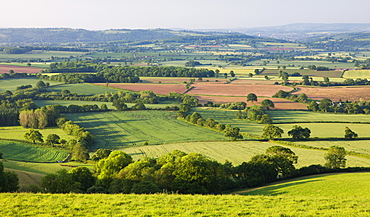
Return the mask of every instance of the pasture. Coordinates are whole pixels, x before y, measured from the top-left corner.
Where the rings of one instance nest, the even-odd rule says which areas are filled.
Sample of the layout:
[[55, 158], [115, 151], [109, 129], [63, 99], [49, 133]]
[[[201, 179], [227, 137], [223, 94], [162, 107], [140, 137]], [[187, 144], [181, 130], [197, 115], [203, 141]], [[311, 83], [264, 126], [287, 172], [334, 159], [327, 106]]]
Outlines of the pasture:
[[119, 90], [111, 88], [105, 86], [105, 84], [102, 86], [95, 85], [87, 83], [69, 84], [61, 84], [59, 83], [58, 85], [54, 85], [47, 88], [48, 91], [61, 92], [64, 90], [68, 90], [72, 93], [74, 93], [86, 95], [95, 95], [99, 94], [110, 93], [119, 91]]
[[[153, 84], [133, 83], [110, 83], [109, 86], [118, 89], [122, 89], [126, 90], [137, 91], [150, 90], [157, 94], [167, 95], [172, 92], [180, 93], [181, 94], [186, 92], [187, 90], [185, 84]], [[100, 86], [106, 86], [106, 84], [102, 83], [95, 83], [95, 85]]]
[[300, 145], [304, 145], [321, 148], [330, 148], [330, 146], [337, 146], [344, 147], [346, 151], [353, 151], [357, 153], [366, 154], [370, 155], [370, 148], [369, 143], [370, 145], [370, 140], [341, 140], [339, 141], [296, 141], [293, 143]]
[[259, 195], [280, 196], [284, 195], [290, 196], [299, 197], [303, 196], [312, 198], [327, 197], [348, 198], [346, 197], [357, 198], [365, 198], [369, 199], [368, 195], [370, 194], [370, 188], [366, 188], [365, 186], [370, 186], [370, 173], [345, 173], [343, 174], [324, 174], [301, 178], [291, 181], [283, 181], [282, 183], [274, 184], [255, 189], [256, 190], [251, 189], [244, 193], [240, 192], [244, 195]]
[[[231, 162], [236, 166], [251, 159], [255, 155], [260, 154], [264, 154], [267, 148], [276, 145], [286, 147], [292, 150], [298, 157], [298, 162], [296, 165], [297, 168], [314, 164], [325, 164], [324, 156], [327, 151], [299, 148], [269, 142], [249, 141], [238, 141], [234, 142], [228, 141], [216, 141], [212, 142], [196, 142], [180, 143], [150, 146], [132, 147], [121, 149], [123, 151], [131, 155], [136, 160], [146, 156], [154, 158], [157, 158], [174, 150], [180, 150], [187, 153], [193, 152], [202, 154], [223, 164], [227, 160]], [[347, 166], [370, 166], [370, 159], [366, 159], [352, 156], [347, 156]]]
[[[40, 81], [38, 78], [33, 77], [29, 77], [27, 78], [22, 78], [4, 79], [0, 80], [0, 92], [5, 92], [3, 91], [9, 90], [13, 92], [16, 90], [16, 87], [24, 85], [31, 85], [34, 87], [35, 87], [37, 82]], [[50, 83], [50, 85], [54, 85], [59, 83], [58, 82], [48, 81], [44, 81]]]
[[27, 65], [23, 66], [7, 65], [0, 64], [0, 74], [7, 73], [9, 73], [10, 70], [12, 70], [16, 73], [36, 73], [40, 72], [40, 68], [34, 67], [27, 67]]
[[68, 156], [69, 152], [67, 151], [53, 148], [35, 145], [20, 142], [4, 140], [0, 140], [0, 152], [3, 153], [3, 158], [5, 159], [22, 161], [35, 162], [55, 162], [64, 160]]
[[345, 100], [351, 101], [370, 100], [370, 87], [368, 86], [360, 86], [338, 87], [311, 87], [301, 86], [303, 87], [299, 87], [298, 91], [294, 92], [294, 95], [298, 95], [302, 93], [304, 93], [310, 98], [314, 100], [320, 100], [324, 98], [328, 98], [336, 102], [340, 100], [343, 101], [347, 101]]
[[70, 58], [71, 56], [76, 57], [80, 56], [85, 55], [85, 52], [81, 52], [61, 51], [46, 51], [38, 50], [34, 50], [32, 51], [27, 53], [21, 54], [6, 54], [2, 52], [0, 52], [0, 61], [5, 61], [15, 59], [26, 61], [30, 59], [35, 59], [50, 60], [51, 57], [61, 57]]
[[343, 77], [346, 78], [350, 78], [354, 79], [359, 78], [370, 78], [370, 70], [350, 70], [345, 72], [344, 71]]
[[151, 145], [191, 141], [227, 140], [228, 139], [222, 135], [224, 134], [205, 128], [199, 127], [177, 119], [177, 113], [170, 111], [123, 111], [121, 112], [109, 112], [70, 114], [66, 114], [67, 118], [91, 132], [96, 138], [95, 144], [93, 148], [103, 148], [118, 149], [138, 145], [142, 145], [147, 142]]
[[350, 216], [367, 216], [370, 211], [368, 205], [369, 200], [368, 197], [355, 197], [350, 194], [348, 197], [337, 197], [333, 196], [323, 197], [293, 196], [253, 196], [231, 195], [188, 195], [166, 194], [145, 195], [123, 194], [111, 194], [107, 195], [99, 194], [55, 194], [3, 193], [0, 202], [3, 206], [1, 212], [3, 216], [118, 216]]

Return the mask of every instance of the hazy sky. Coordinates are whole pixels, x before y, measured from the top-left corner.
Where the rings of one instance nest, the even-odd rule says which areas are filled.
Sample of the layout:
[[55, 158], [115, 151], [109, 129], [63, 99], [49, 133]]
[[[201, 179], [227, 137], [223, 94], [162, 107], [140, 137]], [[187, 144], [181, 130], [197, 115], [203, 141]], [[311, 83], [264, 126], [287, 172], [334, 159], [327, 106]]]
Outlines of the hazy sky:
[[0, 17], [0, 28], [33, 27], [61, 27], [80, 28], [92, 30], [127, 28], [131, 29], [142, 28], [168, 28], [201, 29], [274, 26], [295, 23], [370, 23], [370, 16], [368, 10], [370, 6], [370, 0], [241, 0], [188, 0], [184, 1], [174, 0], [3, 0], [1, 4]]

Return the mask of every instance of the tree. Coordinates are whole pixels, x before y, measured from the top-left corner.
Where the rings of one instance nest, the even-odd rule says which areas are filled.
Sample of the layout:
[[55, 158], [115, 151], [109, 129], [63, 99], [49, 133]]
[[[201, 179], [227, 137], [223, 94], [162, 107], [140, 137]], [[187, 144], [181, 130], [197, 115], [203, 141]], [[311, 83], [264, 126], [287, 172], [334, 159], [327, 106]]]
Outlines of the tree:
[[84, 167], [81, 166], [81, 167], [74, 168], [67, 173], [70, 174], [74, 183], [79, 183], [79, 189], [84, 192], [95, 184], [96, 179], [93, 175], [93, 174], [88, 168]]
[[340, 168], [345, 167], [346, 163], [346, 157], [345, 159], [346, 153], [346, 151], [344, 147], [335, 146], [331, 146], [329, 149], [327, 155], [326, 153], [324, 159], [325, 157], [326, 162], [325, 166], [329, 168]]
[[257, 95], [253, 93], [249, 93], [247, 96], [247, 101], [253, 101], [251, 102], [258, 101], [257, 96]]
[[36, 88], [38, 89], [42, 89], [46, 87], [46, 84], [42, 81], [38, 81], [36, 84]]
[[261, 106], [265, 108], [267, 110], [271, 109], [269, 108], [274, 108], [274, 103], [269, 99], [265, 99], [261, 102]]
[[132, 106], [133, 111], [134, 110], [145, 110], [146, 109], [145, 105], [141, 102], [136, 103], [134, 106]]
[[235, 75], [234, 71], [231, 70], [230, 72], [230, 76], [233, 77], [235, 77]]
[[60, 139], [60, 137], [56, 134], [49, 134], [46, 139], [46, 143], [50, 145], [58, 144]]
[[260, 118], [259, 123], [267, 124], [271, 124], [273, 121], [270, 116], [271, 115], [265, 114], [264, 113], [261, 117], [261, 120]]
[[100, 160], [108, 157], [112, 151], [109, 149], [98, 149], [95, 153], [91, 158], [93, 161], [98, 161]]
[[122, 111], [127, 109], [127, 105], [125, 103], [122, 99], [116, 99], [118, 100], [114, 100], [112, 104], [118, 111]]
[[96, 164], [95, 169], [98, 175], [98, 179], [106, 179], [113, 178], [117, 175], [119, 171], [131, 163], [132, 163], [132, 157], [129, 155], [121, 151], [116, 150], [118, 151], [112, 151], [108, 157], [109, 158], [102, 159]]
[[231, 140], [242, 139], [243, 137], [240, 133], [240, 129], [236, 127], [231, 127], [230, 125], [226, 125], [226, 127], [224, 131], [224, 135], [225, 137], [229, 137]]
[[318, 106], [320, 110], [324, 112], [328, 112], [330, 109], [332, 105], [332, 101], [330, 99], [326, 98], [325, 98], [321, 100]]
[[72, 174], [68, 173], [66, 169], [61, 169], [63, 170], [60, 170], [55, 173], [50, 173], [43, 177], [41, 181], [41, 185], [43, 189], [47, 192], [52, 193], [62, 193], [79, 192], [78, 185], [80, 184], [73, 181]]
[[284, 132], [282, 129], [276, 126], [269, 124], [268, 124], [263, 128], [263, 132], [261, 136], [264, 138], [271, 140], [275, 138], [281, 138], [281, 137]]
[[358, 137], [358, 134], [352, 131], [350, 128], [346, 127], [345, 128], [345, 138], [348, 139], [353, 139]]
[[294, 140], [300, 140], [304, 138], [306, 139], [310, 137], [310, 134], [311, 132], [307, 127], [305, 128], [300, 127], [302, 126], [294, 125], [292, 130], [288, 131], [288, 134], [290, 137], [291, 135]]
[[86, 162], [89, 158], [89, 154], [88, 150], [85, 145], [80, 142], [77, 142], [72, 148], [72, 159], [77, 161]]
[[3, 162], [0, 161], [0, 192], [14, 192], [18, 190], [19, 188], [19, 179], [16, 173], [11, 171], [4, 171], [4, 167]]
[[39, 131], [35, 130], [30, 130], [29, 132], [24, 134], [24, 138], [29, 141], [32, 141], [35, 145], [36, 141], [43, 142], [42, 136], [43, 138], [43, 136]]

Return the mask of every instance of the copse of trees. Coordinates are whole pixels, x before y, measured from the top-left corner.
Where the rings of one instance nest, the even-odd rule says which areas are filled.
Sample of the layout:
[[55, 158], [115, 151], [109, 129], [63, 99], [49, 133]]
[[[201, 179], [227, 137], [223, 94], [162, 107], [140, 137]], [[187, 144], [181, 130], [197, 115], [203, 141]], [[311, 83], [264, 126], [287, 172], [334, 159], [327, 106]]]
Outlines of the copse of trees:
[[0, 161], [0, 192], [14, 192], [18, 190], [19, 188], [19, 179], [16, 173], [11, 171], [4, 171], [4, 167], [3, 162]]
[[268, 114], [266, 114], [264, 109], [260, 106], [256, 105], [254, 105], [250, 107], [245, 108], [247, 109], [241, 110], [236, 112], [236, 118], [239, 119], [247, 119], [251, 121], [254, 121], [265, 124], [270, 124], [273, 122], [271, 118]]

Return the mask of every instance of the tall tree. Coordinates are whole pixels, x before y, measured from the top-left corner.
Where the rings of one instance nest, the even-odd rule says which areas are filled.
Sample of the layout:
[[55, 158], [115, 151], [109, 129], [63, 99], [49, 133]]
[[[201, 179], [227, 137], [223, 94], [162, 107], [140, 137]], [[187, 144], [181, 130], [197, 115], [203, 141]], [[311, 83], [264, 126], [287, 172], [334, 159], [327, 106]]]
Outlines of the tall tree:
[[329, 149], [327, 155], [326, 153], [324, 159], [325, 157], [326, 162], [325, 166], [329, 168], [341, 168], [346, 166], [346, 160], [345, 155], [346, 157], [346, 151], [344, 147], [335, 146], [331, 146]]
[[274, 108], [274, 103], [269, 99], [265, 99], [261, 102], [261, 106], [265, 108], [267, 110], [271, 109], [269, 108]]
[[29, 132], [24, 134], [24, 138], [29, 141], [32, 141], [35, 145], [36, 141], [43, 142], [42, 136], [43, 138], [43, 136], [39, 131], [35, 130], [30, 130]]
[[268, 124], [263, 128], [263, 132], [261, 136], [264, 138], [271, 140], [275, 138], [281, 138], [281, 137], [284, 132], [281, 128], [278, 127], [270, 124]]
[[249, 93], [247, 96], [247, 101], [253, 101], [251, 102], [258, 101], [257, 96], [257, 95], [253, 93]]
[[358, 137], [358, 134], [352, 131], [349, 127], [345, 127], [345, 138], [348, 139], [353, 139]]
[[306, 139], [310, 137], [311, 132], [307, 127], [305, 128], [300, 127], [302, 126], [294, 125], [292, 130], [288, 131], [288, 134], [290, 137], [291, 135], [294, 140], [300, 140], [304, 138]]

